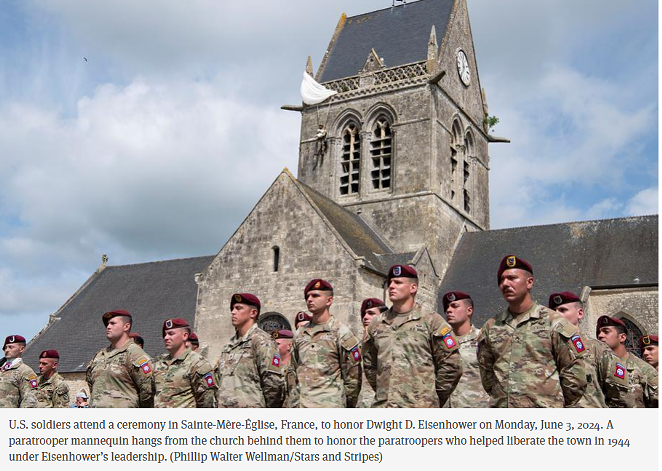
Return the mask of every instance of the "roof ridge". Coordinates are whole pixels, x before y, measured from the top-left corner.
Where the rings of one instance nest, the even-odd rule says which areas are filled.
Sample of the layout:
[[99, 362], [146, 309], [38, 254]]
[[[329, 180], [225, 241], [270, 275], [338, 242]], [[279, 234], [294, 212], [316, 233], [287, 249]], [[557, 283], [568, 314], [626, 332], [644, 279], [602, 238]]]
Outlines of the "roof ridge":
[[626, 216], [618, 217], [614, 218], [596, 219], [586, 220], [568, 221], [564, 222], [543, 224], [536, 225], [522, 226], [516, 226], [504, 228], [496, 229], [491, 229], [483, 231], [472, 231], [465, 233], [468, 234], [480, 233], [489, 232], [494, 232], [510, 230], [515, 229], [522, 229], [538, 227], [544, 227], [564, 225], [572, 224], [589, 223], [603, 222], [610, 221], [616, 221], [628, 219], [647, 218], [658, 217], [658, 214], [648, 214], [650, 215]]
[[[423, 3], [429, 0], [417, 0], [409, 3], [404, 3], [400, 5], [388, 7], [383, 8], [372, 11], [359, 14], [352, 16], [347, 16], [347, 20], [375, 13], [388, 10], [391, 10], [395, 8], [404, 8], [407, 6], [414, 5], [419, 3]], [[430, 0], [431, 1], [439, 1], [437, 0]]]
[[187, 257], [162, 260], [158, 260], [147, 262], [142, 262], [134, 263], [119, 265], [108, 265], [104, 271], [109, 269], [118, 268], [128, 267], [133, 266], [155, 264], [162, 263], [179, 261], [192, 260], [207, 258], [214, 258], [214, 255], [207, 255], [203, 256]]

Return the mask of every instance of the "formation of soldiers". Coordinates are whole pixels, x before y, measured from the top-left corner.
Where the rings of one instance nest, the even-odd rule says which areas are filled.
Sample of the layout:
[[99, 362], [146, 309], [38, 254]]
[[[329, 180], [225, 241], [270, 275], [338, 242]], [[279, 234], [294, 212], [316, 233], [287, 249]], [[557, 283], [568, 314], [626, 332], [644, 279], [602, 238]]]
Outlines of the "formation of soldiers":
[[[416, 301], [418, 274], [412, 266], [398, 264], [389, 269], [387, 281], [390, 308], [379, 298], [364, 299], [360, 311], [364, 329], [361, 340], [331, 313], [334, 292], [331, 284], [321, 279], [312, 279], [303, 290], [308, 312], [299, 312], [295, 318], [295, 333], [284, 329], [270, 334], [257, 327], [261, 301], [251, 293], [235, 293], [230, 301], [231, 319], [235, 332], [213, 367], [198, 351], [199, 340], [185, 319], [174, 318], [163, 321], [162, 331], [166, 353], [153, 360], [145, 353], [141, 336], [131, 332], [132, 314], [121, 309], [104, 313], [102, 319], [110, 346], [99, 351], [88, 365], [89, 407], [658, 407], [658, 336], [646, 335], [638, 342], [644, 361], [626, 351], [627, 328], [621, 320], [604, 315], [598, 319], [595, 340], [589, 339], [578, 329], [585, 312], [580, 298], [571, 292], [551, 293], [547, 308], [531, 299], [534, 278], [531, 264], [512, 254], [502, 259], [497, 274], [498, 285], [507, 307], [478, 330], [472, 323], [474, 305], [470, 295], [456, 290], [443, 295], [444, 318], [439, 313], [426, 311]], [[0, 368], [0, 407], [68, 407], [69, 387], [57, 372], [58, 351], [48, 349], [40, 354], [38, 377], [21, 359], [26, 340], [18, 335], [8, 336], [4, 342], [5, 362]], [[87, 404], [87, 394], [77, 394], [76, 404]]]

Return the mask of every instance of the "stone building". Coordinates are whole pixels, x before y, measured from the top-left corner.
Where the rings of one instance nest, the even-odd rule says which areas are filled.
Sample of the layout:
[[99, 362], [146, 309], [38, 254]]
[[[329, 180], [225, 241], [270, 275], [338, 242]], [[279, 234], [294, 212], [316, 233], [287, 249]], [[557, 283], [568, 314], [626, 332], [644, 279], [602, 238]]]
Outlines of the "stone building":
[[[365, 297], [385, 298], [384, 284], [388, 267], [396, 263], [411, 263], [421, 273], [420, 302], [432, 310], [441, 305], [440, 296], [451, 288], [470, 292], [476, 301], [475, 323], [480, 324], [504, 306], [495, 282], [496, 267], [505, 253], [516, 253], [533, 263], [537, 280], [533, 295], [543, 303], [551, 291], [574, 290], [585, 300], [588, 313], [584, 330], [590, 335], [596, 318], [602, 314], [623, 316], [638, 333], [658, 332], [657, 267], [658, 217], [650, 216], [499, 230], [489, 230], [489, 144], [508, 140], [489, 135], [486, 124], [487, 104], [479, 79], [466, 0], [424, 0], [351, 17], [341, 16], [317, 73], [308, 59], [307, 72], [337, 94], [318, 106], [292, 105], [282, 107], [302, 114], [297, 178], [285, 168], [216, 256], [107, 268], [99, 272], [55, 314], [51, 322], [28, 346], [27, 361], [33, 365], [41, 348], [60, 348], [76, 359], [63, 361], [63, 372], [75, 375], [84, 370], [84, 364], [104, 342], [92, 327], [103, 311], [120, 307], [138, 313], [137, 329], [146, 335], [148, 353], [156, 353], [160, 347], [160, 323], [165, 315], [176, 314], [192, 320], [210, 359], [215, 359], [232, 332], [229, 303], [232, 292], [254, 292], [263, 302], [261, 319], [290, 322], [298, 310], [305, 310], [303, 287], [311, 278], [324, 277], [336, 287], [332, 312], [359, 332], [359, 305]], [[100, 283], [106, 276], [129, 276], [139, 268], [151, 273], [130, 283]], [[77, 326], [85, 340], [68, 335]], [[175, 275], [160, 279], [164, 270]]]

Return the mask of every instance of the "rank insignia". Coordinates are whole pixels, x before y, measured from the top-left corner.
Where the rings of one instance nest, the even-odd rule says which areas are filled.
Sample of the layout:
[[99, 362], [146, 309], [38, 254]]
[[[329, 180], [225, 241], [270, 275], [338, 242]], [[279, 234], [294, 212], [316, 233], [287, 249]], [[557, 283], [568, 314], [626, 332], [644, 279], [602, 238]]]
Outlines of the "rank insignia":
[[443, 339], [446, 345], [449, 349], [454, 347], [457, 345], [453, 337], [449, 334], [447, 334]]
[[358, 346], [355, 346], [351, 351], [353, 359], [358, 362], [359, 361], [361, 360], [361, 354], [359, 349]]
[[401, 274], [401, 266], [397, 266], [393, 268], [393, 274], [395, 277], [399, 277]]
[[317, 289], [321, 287], [321, 283], [322, 282], [318, 281], [314, 284], [313, 288]]
[[574, 335], [571, 339], [577, 353], [582, 353], [585, 349], [585, 347], [581, 338], [579, 335]]
[[274, 354], [272, 361], [272, 365], [278, 367], [280, 366], [281, 362], [281, 360], [278, 354]]
[[215, 384], [213, 376], [214, 375], [210, 372], [211, 373], [207, 373], [204, 377], [206, 383], [209, 387], [213, 387]]
[[506, 261], [507, 266], [511, 268], [515, 266], [517, 262], [516, 256], [509, 256]]
[[651, 341], [650, 336], [646, 335], [647, 336], [642, 337], [642, 344], [645, 345], [650, 345], [651, 343]]
[[625, 379], [625, 368], [622, 364], [618, 363], [616, 363], [615, 372], [614, 371], [614, 376], [619, 378], [621, 379]]

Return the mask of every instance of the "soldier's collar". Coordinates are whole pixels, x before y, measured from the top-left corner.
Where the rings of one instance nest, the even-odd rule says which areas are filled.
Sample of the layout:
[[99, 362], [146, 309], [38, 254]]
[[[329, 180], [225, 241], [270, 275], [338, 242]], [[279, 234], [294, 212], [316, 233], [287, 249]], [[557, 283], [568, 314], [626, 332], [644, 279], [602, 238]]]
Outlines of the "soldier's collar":
[[516, 320], [518, 324], [529, 319], [533, 318], [537, 319], [540, 318], [540, 308], [539, 310], [540, 305], [534, 301], [531, 307], [525, 311], [517, 314], [513, 313], [508, 309], [506, 311], [510, 318], [513, 322]]
[[421, 306], [419, 303], [415, 303], [413, 307], [408, 312], [401, 313], [394, 311], [392, 305], [389, 309], [389, 312], [394, 316], [407, 316], [408, 320], [417, 320], [421, 318]]
[[254, 322], [248, 330], [243, 336], [239, 337], [239, 335], [237, 331], [235, 331], [234, 340], [237, 343], [242, 343], [248, 340], [249, 336], [251, 335], [254, 330], [258, 328], [257, 323], [258, 322]]
[[335, 317], [332, 315], [330, 315], [328, 320], [324, 323], [320, 324], [309, 324], [305, 327], [311, 332], [331, 331], [335, 323]]

